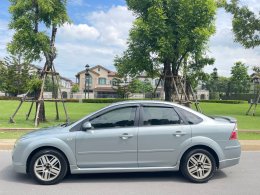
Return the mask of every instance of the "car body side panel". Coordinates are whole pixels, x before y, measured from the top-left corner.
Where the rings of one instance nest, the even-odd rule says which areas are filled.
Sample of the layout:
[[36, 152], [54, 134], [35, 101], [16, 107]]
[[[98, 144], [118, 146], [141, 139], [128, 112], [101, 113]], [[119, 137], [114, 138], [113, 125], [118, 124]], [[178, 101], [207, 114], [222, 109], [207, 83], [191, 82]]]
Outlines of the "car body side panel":
[[67, 158], [70, 165], [71, 166], [72, 166], [76, 165], [75, 152], [75, 137], [74, 139], [71, 133], [70, 136], [64, 134], [59, 136], [59, 138], [41, 137], [33, 140], [30, 140], [30, 143], [27, 143], [27, 139], [17, 144], [21, 144], [23, 146], [19, 146], [19, 150], [14, 150], [13, 157], [13, 161], [16, 166], [18, 166], [22, 167], [20, 171], [19, 172], [27, 173], [26, 172], [26, 163], [28, 158], [33, 151], [39, 148], [44, 147], [52, 147], [56, 148], [64, 153]]
[[[78, 167], [83, 168], [99, 168], [103, 167], [107, 168], [112, 167], [137, 167], [137, 135], [138, 127], [132, 127], [130, 128], [119, 128], [107, 129], [89, 130], [85, 132], [81, 131], [77, 132], [76, 145], [76, 154], [77, 163]], [[121, 136], [125, 134], [131, 135], [130, 139], [122, 139]]]
[[[165, 126], [154, 126], [140, 127], [138, 135], [138, 163], [139, 167], [143, 167], [176, 166], [178, 159], [178, 155], [180, 151], [185, 145], [189, 145], [189, 142], [191, 142], [191, 130], [189, 125], [167, 125]], [[176, 132], [184, 133], [184, 135], [176, 135]]]
[[[231, 133], [234, 129], [235, 127], [235, 123], [223, 123], [212, 121], [210, 122], [206, 122], [196, 125], [191, 125], [192, 131], [192, 145], [205, 145], [213, 149], [217, 154], [220, 162], [222, 162], [231, 159], [239, 159], [241, 154], [241, 148], [240, 144], [238, 140], [229, 140]], [[220, 168], [224, 168], [224, 166], [220, 166]]]

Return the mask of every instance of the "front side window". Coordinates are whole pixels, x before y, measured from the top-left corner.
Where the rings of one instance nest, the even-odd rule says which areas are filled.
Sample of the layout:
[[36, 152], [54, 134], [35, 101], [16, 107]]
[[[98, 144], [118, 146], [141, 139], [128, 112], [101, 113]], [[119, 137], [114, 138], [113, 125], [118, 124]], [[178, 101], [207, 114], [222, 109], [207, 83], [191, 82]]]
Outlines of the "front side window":
[[99, 81], [99, 85], [106, 85], [106, 78], [99, 78], [98, 81]]
[[96, 117], [91, 120], [90, 121], [94, 129], [107, 128], [116, 128], [129, 127], [134, 126], [135, 115], [136, 111], [136, 107], [129, 107], [125, 108], [121, 108], [110, 111], [104, 114], [100, 115]]
[[164, 125], [173, 125], [180, 124], [181, 122], [181, 120], [179, 116], [174, 110], [173, 108], [163, 107], [143, 107], [143, 125], [145, 126]]

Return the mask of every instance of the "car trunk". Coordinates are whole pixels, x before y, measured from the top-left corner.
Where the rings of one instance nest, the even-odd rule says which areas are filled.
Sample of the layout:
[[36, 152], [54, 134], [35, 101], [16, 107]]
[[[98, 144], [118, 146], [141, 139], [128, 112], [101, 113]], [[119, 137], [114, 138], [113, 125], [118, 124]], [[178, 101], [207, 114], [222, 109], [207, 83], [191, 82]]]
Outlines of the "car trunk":
[[224, 116], [208, 116], [211, 118], [217, 121], [231, 123], [237, 123], [237, 119], [233, 118], [234, 117]]

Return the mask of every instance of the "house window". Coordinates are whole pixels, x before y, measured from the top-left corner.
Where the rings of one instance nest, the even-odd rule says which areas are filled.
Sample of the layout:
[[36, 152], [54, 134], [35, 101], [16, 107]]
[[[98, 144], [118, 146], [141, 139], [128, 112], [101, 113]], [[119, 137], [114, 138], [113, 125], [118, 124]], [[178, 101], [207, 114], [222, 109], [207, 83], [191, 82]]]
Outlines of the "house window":
[[106, 78], [99, 78], [98, 81], [99, 85], [106, 85]]

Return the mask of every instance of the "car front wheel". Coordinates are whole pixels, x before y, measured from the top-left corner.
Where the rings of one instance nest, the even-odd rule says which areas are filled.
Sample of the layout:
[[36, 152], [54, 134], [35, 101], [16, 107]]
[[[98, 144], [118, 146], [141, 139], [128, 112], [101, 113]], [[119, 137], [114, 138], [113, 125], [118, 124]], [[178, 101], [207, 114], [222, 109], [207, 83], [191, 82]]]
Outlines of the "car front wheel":
[[64, 178], [67, 173], [67, 162], [64, 156], [64, 155], [57, 151], [52, 149], [46, 149], [38, 152], [34, 155], [33, 156], [30, 162], [29, 168], [29, 172], [33, 179], [39, 183], [45, 185], [50, 185], [55, 184], [59, 182]]
[[201, 183], [209, 181], [214, 175], [216, 170], [216, 163], [215, 159], [211, 153], [206, 150], [202, 149], [194, 149], [185, 154], [181, 163], [181, 171], [184, 176], [185, 177], [191, 181], [197, 183]]

